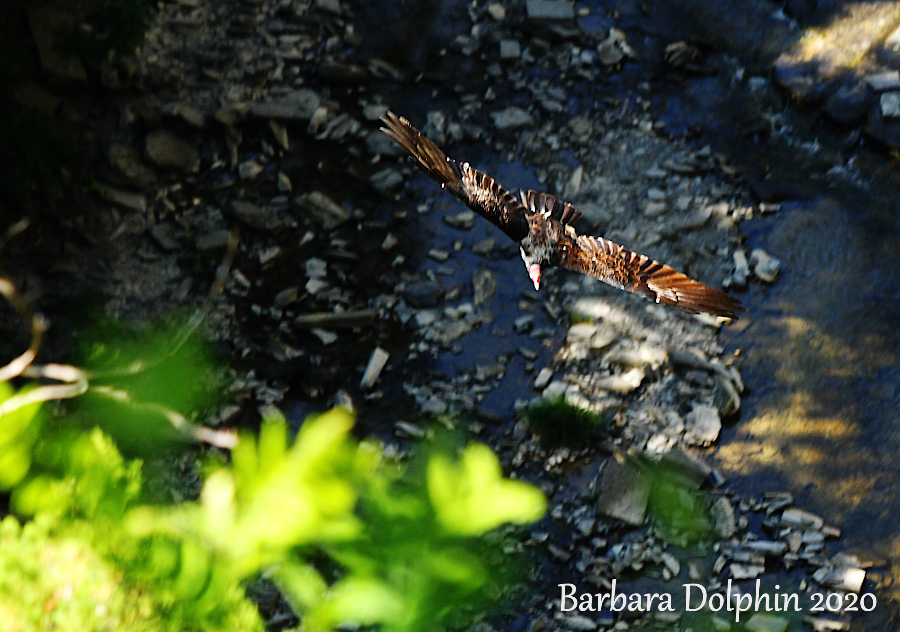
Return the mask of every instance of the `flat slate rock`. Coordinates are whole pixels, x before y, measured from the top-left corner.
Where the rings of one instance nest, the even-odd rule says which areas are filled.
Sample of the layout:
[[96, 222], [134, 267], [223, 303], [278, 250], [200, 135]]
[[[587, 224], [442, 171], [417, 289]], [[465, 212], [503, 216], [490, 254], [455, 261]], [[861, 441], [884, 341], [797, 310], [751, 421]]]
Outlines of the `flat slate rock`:
[[649, 477], [630, 461], [621, 461], [614, 458], [608, 460], [603, 473], [600, 496], [597, 503], [597, 511], [601, 514], [621, 521], [634, 526], [641, 526], [645, 519], [651, 484]]

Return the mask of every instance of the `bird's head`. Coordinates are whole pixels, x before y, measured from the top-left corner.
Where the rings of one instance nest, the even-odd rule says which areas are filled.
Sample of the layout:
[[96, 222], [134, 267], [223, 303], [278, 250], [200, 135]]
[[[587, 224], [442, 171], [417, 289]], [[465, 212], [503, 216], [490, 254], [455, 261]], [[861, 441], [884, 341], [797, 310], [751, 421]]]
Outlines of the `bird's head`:
[[533, 249], [524, 247], [520, 247], [520, 252], [530, 279], [534, 286], [535, 290], [539, 290], [541, 277], [543, 269], [552, 265], [550, 258], [542, 255], [543, 251], [540, 249]]

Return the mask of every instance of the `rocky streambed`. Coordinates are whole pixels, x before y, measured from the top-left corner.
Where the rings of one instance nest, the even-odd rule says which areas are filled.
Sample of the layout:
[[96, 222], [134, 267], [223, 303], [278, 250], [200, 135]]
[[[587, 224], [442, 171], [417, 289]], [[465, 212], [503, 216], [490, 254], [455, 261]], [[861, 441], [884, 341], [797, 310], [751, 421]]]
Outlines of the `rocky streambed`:
[[[9, 244], [38, 308], [62, 314], [91, 286], [109, 313], [140, 326], [204, 295], [233, 230], [240, 232], [238, 255], [206, 328], [234, 361], [230, 376], [231, 400], [207, 421], [225, 427], [252, 425], [261, 407], [278, 404], [299, 423], [307, 412], [347, 404], [360, 412], [360, 432], [381, 437], [390, 452], [401, 454], [431, 433], [430, 418], [458, 426], [497, 449], [508, 472], [539, 485], [550, 498], [549, 516], [511, 546], [531, 552], [535, 563], [526, 587], [491, 624], [511, 630], [630, 628], [850, 629], [851, 612], [812, 610], [812, 594], [858, 595], [881, 586], [886, 561], [868, 552], [842, 550], [840, 532], [780, 490], [738, 495], [710, 461], [710, 449], [739, 420], [748, 385], [741, 374], [741, 348], [723, 343], [722, 326], [741, 332], [754, 317], [731, 324], [667, 309], [564, 270], [547, 273], [540, 294], [532, 290], [514, 245], [419, 174], [378, 129], [378, 118], [389, 108], [409, 118], [457, 160], [468, 160], [510, 188], [540, 188], [572, 202], [585, 214], [578, 227], [664, 261], [708, 284], [758, 294], [781, 278], [780, 253], [745, 244], [740, 225], [781, 213], [778, 198], [751, 176], [749, 188], [734, 157], [670, 127], [657, 109], [656, 77], [682, 81], [742, 65], [732, 57], [717, 68], [704, 62], [704, 48], [641, 30], [641, 9], [553, 1], [437, 3], [411, 7], [382, 3], [396, 15], [387, 22], [374, 5], [333, 0], [182, 0], [161, 5], [145, 45], [136, 59], [109, 65], [98, 77], [69, 77], [77, 86], [53, 106], [96, 154], [97, 187], [58, 204], [58, 216], [34, 228], [30, 242]], [[547, 446], [521, 417], [530, 403], [557, 398], [598, 415], [608, 424], [604, 440], [576, 447]], [[804, 602], [800, 611], [749, 612], [738, 622], [733, 611], [686, 613], [685, 583], [735, 602], [756, 590], [796, 593]], [[590, 593], [609, 592], [615, 579], [621, 592], [677, 594], [673, 611], [561, 608], [559, 583]], [[881, 603], [876, 612], [854, 615], [865, 622], [891, 616]], [[714, 536], [692, 537], [697, 523]]]

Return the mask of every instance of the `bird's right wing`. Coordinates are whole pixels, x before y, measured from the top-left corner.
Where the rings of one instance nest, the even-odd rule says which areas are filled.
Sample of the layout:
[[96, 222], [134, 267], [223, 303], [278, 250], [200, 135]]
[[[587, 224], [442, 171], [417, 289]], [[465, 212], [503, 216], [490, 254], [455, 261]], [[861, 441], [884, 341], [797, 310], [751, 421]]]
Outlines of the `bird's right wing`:
[[470, 208], [499, 228], [517, 243], [528, 234], [529, 227], [524, 207], [492, 177], [473, 168], [467, 163], [459, 163], [445, 155], [440, 148], [410, 124], [408, 120], [389, 111], [380, 119], [385, 125], [381, 130], [407, 151], [417, 164], [431, 179], [463, 202]]
[[704, 312], [736, 319], [736, 312], [743, 310], [741, 302], [722, 291], [711, 288], [664, 264], [634, 252], [601, 237], [576, 235], [561, 246], [560, 265], [599, 279], [615, 287], [639, 294], [658, 303], [674, 306], [690, 312]]

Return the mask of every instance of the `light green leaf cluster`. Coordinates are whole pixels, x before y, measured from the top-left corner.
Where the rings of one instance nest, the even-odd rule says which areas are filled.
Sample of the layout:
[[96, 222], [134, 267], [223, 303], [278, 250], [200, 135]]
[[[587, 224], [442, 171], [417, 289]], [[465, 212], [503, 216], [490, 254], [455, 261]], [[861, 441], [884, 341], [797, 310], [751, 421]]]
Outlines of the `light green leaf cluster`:
[[[17, 630], [62, 629], [148, 630], [262, 630], [262, 622], [243, 592], [248, 580], [269, 577], [281, 587], [309, 632], [329, 631], [346, 624], [373, 626], [392, 632], [428, 629], [500, 592], [503, 578], [494, 571], [501, 554], [482, 536], [504, 524], [539, 520], [547, 505], [542, 493], [528, 484], [504, 478], [497, 457], [487, 446], [475, 443], [458, 452], [439, 445], [421, 459], [421, 467], [408, 467], [384, 460], [379, 446], [352, 438], [353, 417], [340, 408], [307, 420], [293, 439], [283, 416], [274, 410], [264, 418], [258, 437], [243, 435], [232, 452], [231, 464], [211, 468], [198, 500], [169, 506], [140, 504], [141, 461], [124, 459], [110, 438], [98, 428], [83, 430], [62, 420], [42, 425], [37, 407], [14, 411], [0, 419], [0, 482], [10, 494], [12, 512], [33, 520], [23, 528], [10, 516], [0, 528], [0, 621], [26, 621]], [[82, 582], [74, 592], [64, 587], [65, 563], [48, 572], [47, 565], [67, 554], [73, 557], [73, 582]], [[17, 585], [29, 596], [15, 605]], [[1, 384], [3, 398], [14, 394], [7, 384]]]

